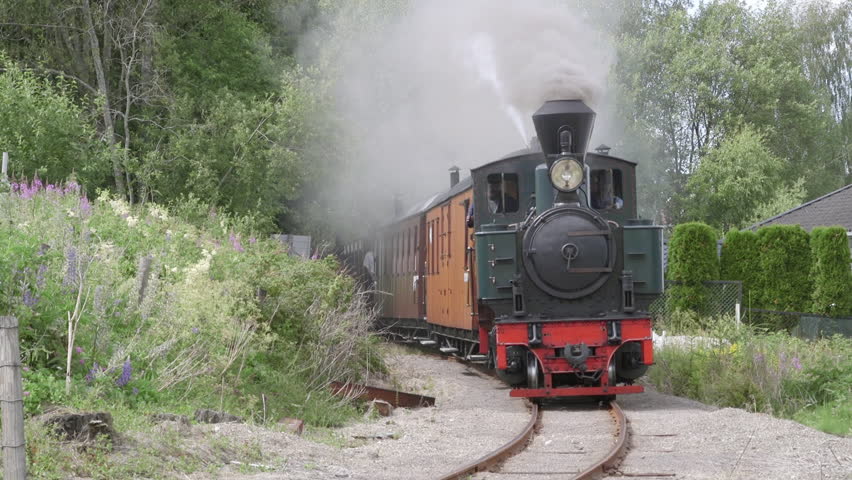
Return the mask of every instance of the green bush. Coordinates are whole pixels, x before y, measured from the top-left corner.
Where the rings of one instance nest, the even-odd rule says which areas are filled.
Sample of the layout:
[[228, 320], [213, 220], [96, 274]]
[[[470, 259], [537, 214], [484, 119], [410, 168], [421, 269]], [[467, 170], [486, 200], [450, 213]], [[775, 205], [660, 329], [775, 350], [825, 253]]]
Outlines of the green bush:
[[[104, 192], [94, 201], [80, 195], [80, 186], [12, 182], [8, 193], [0, 193], [0, 315], [14, 315], [20, 321], [21, 355], [26, 367], [27, 412], [35, 414], [48, 404], [70, 404], [86, 409], [101, 402], [109, 411], [171, 409], [177, 406], [215, 408], [226, 405], [232, 413], [261, 421], [272, 419], [266, 413], [295, 416], [323, 425], [339, 423], [355, 411], [326, 393], [328, 380], [357, 380], [367, 372], [381, 370], [382, 363], [368, 329], [372, 322], [372, 313], [333, 257], [313, 261], [291, 256], [280, 242], [255, 232], [255, 219], [217, 213], [201, 201], [186, 199], [183, 211], [191, 211], [193, 223], [154, 203], [133, 206]], [[78, 308], [79, 318], [73, 343], [68, 345], [68, 318]], [[70, 367], [70, 391], [66, 395], [64, 372]], [[265, 382], [254, 382], [259, 371]]]
[[[811, 259], [809, 234], [798, 225], [774, 225], [762, 228], [757, 233], [760, 258], [760, 269], [755, 296], [759, 307], [769, 310], [799, 312], [807, 311], [812, 303], [810, 299], [812, 288], [810, 277], [811, 267]], [[787, 321], [780, 322], [775, 328], [790, 328], [795, 318], [790, 317]]]
[[44, 80], [12, 63], [0, 52], [0, 64], [4, 67], [0, 72], [0, 132], [0, 143], [2, 150], [10, 152], [10, 170], [13, 174], [30, 177], [36, 176], [51, 181], [63, 181], [73, 174], [91, 187], [103, 186], [110, 176], [105, 144], [97, 139], [95, 129], [85, 110], [73, 102], [73, 86], [61, 80], [55, 81]]
[[719, 279], [719, 264], [716, 252], [716, 233], [710, 226], [697, 222], [678, 225], [674, 230], [669, 246], [667, 277], [669, 281], [674, 282], [669, 291], [669, 310], [689, 310], [700, 312], [704, 310], [706, 302], [706, 290], [702, 282]]
[[[720, 265], [721, 279], [726, 280], [735, 280], [743, 282], [743, 298], [748, 299], [750, 294], [759, 280], [760, 258], [758, 249], [757, 234], [751, 231], [741, 231], [733, 230], [727, 233], [721, 252]], [[750, 305], [746, 299], [746, 306]]]
[[714, 405], [739, 408], [766, 413], [785, 418], [792, 418], [819, 429], [841, 435], [852, 434], [852, 398], [849, 386], [852, 381], [852, 363], [847, 361], [852, 351], [852, 339], [839, 336], [811, 341], [800, 339], [783, 332], [764, 334], [747, 325], [734, 328], [734, 319], [728, 319], [727, 324], [720, 323], [688, 343], [668, 343], [655, 349], [655, 365], [649, 371], [649, 380], [663, 392], [684, 396]]
[[835, 317], [852, 316], [852, 274], [850, 252], [845, 227], [817, 227], [811, 233], [811, 248], [813, 257], [812, 276], [814, 286], [811, 312]]

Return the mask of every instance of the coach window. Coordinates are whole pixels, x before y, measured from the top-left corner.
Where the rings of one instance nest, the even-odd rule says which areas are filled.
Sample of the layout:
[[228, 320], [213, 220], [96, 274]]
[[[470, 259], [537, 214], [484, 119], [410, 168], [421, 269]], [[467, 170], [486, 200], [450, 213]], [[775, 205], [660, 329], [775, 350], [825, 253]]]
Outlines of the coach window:
[[508, 213], [517, 212], [519, 207], [518, 177], [517, 174], [498, 173], [487, 176], [488, 192], [488, 204], [490, 213], [494, 214], [499, 213]]
[[624, 206], [623, 183], [623, 178], [621, 170], [617, 169], [597, 169], [591, 171], [590, 182], [590, 187], [591, 207], [600, 210], [620, 210]]

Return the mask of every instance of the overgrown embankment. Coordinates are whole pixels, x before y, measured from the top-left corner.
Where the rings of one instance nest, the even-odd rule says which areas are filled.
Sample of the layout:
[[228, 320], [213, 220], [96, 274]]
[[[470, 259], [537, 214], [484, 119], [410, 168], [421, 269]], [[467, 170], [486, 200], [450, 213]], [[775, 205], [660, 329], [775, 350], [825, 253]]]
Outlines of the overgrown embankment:
[[[38, 181], [9, 185], [0, 194], [0, 314], [16, 316], [20, 322], [26, 412], [35, 416], [51, 405], [113, 412], [118, 430], [143, 427], [139, 419], [152, 412], [191, 413], [197, 408], [221, 409], [256, 422], [275, 422], [283, 416], [297, 417], [315, 425], [336, 425], [349, 417], [355, 410], [327, 394], [325, 386], [330, 379], [355, 379], [382, 366], [368, 328], [371, 318], [351, 279], [342, 273], [335, 259], [306, 260], [288, 255], [283, 245], [262, 235], [251, 218], [222, 215], [191, 198], [169, 209], [151, 204], [133, 207], [106, 193], [91, 201], [81, 194], [78, 184], [48, 185]], [[29, 456], [37, 476], [57, 476], [62, 469], [56, 443], [37, 428], [31, 437]]]
[[792, 419], [826, 432], [842, 435], [852, 435], [852, 362], [852, 339], [839, 336], [809, 341], [792, 336], [785, 332], [767, 333], [746, 325], [736, 327], [732, 319], [722, 317], [717, 319], [689, 320], [682, 324], [711, 326], [709, 330], [685, 330], [686, 336], [659, 342], [655, 347], [655, 364], [649, 372], [649, 379], [661, 391], [724, 407], [735, 407]]

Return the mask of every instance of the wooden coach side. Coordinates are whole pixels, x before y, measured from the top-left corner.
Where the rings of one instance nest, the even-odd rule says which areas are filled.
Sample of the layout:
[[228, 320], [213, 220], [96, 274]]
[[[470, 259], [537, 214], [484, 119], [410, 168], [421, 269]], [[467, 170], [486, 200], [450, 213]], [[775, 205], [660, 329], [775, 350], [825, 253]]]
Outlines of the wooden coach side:
[[415, 319], [422, 318], [422, 293], [417, 293], [423, 290], [419, 280], [422, 261], [422, 236], [421, 216], [417, 215], [400, 221], [386, 228], [381, 235], [380, 256], [381, 279], [378, 286], [382, 299], [382, 317], [400, 319]]
[[472, 201], [472, 189], [468, 188], [429, 210], [425, 215], [426, 271], [426, 315], [428, 323], [441, 326], [469, 330], [476, 328], [474, 316], [476, 312], [476, 293], [474, 289], [473, 266], [473, 241], [470, 237], [474, 229], [467, 227], [466, 219], [468, 207]]

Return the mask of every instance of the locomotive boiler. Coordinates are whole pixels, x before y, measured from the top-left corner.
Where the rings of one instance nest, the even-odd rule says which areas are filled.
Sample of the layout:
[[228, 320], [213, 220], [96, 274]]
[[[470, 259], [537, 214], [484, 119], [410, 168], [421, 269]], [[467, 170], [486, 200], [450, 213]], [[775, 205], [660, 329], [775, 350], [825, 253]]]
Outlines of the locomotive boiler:
[[510, 395], [526, 397], [607, 396], [643, 391], [635, 382], [653, 361], [651, 318], [646, 308], [663, 289], [661, 228], [637, 217], [636, 163], [612, 156], [604, 145], [592, 152], [587, 151], [596, 113], [579, 100], [547, 101], [533, 116], [539, 147], [527, 148], [471, 170], [471, 176], [460, 181], [457, 168], [451, 173], [451, 188], [406, 211], [372, 237], [346, 245], [343, 256], [354, 265], [366, 269], [379, 294], [380, 327], [410, 340], [436, 346], [445, 352], [490, 365], [513, 389]]

